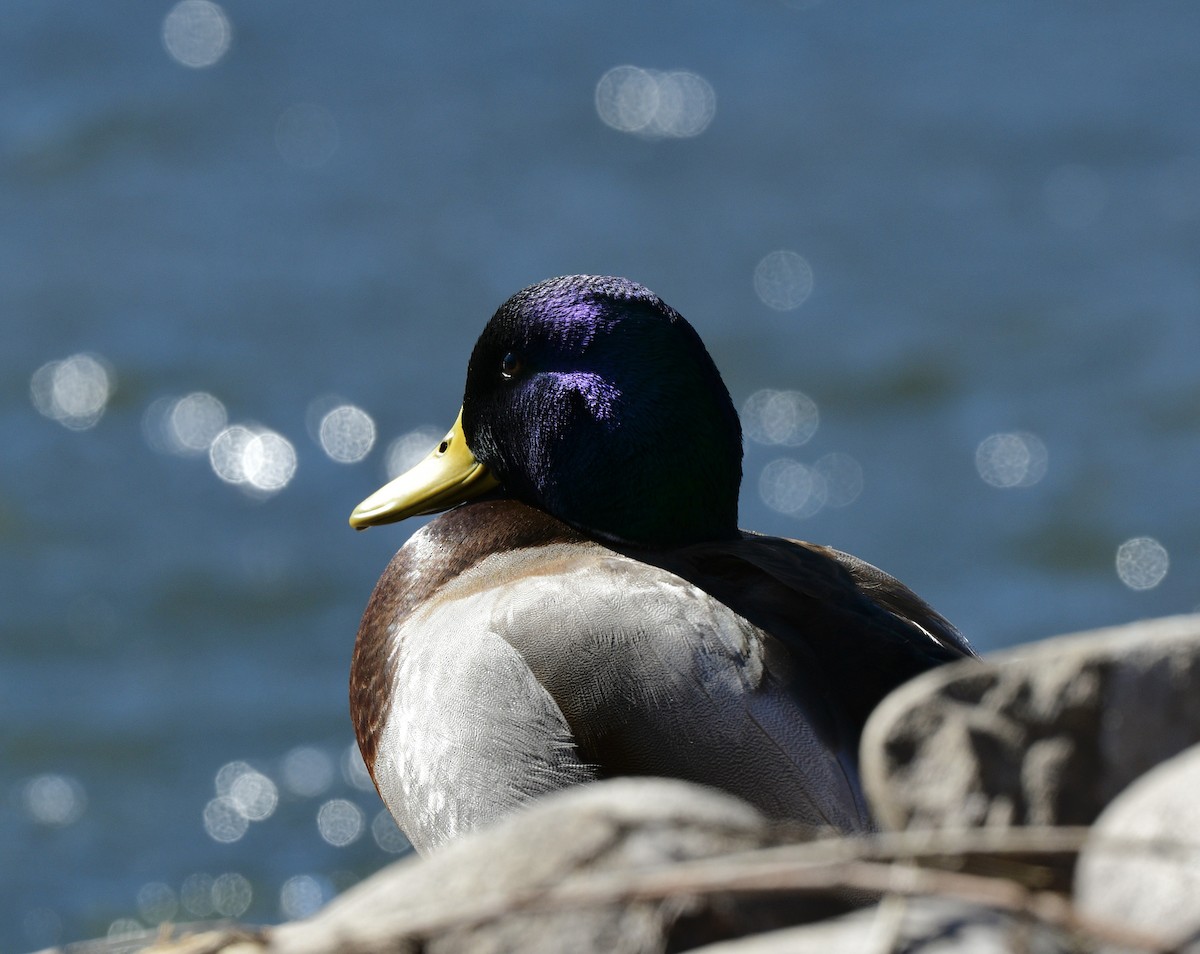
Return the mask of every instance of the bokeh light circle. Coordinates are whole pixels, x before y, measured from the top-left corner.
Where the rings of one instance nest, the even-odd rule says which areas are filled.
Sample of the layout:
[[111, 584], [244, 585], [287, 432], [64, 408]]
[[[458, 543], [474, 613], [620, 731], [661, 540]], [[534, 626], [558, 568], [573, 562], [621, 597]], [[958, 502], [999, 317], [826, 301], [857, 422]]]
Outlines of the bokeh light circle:
[[211, 0], [182, 0], [167, 13], [162, 26], [162, 43], [171, 57], [184, 66], [198, 69], [212, 66], [226, 54], [232, 42], [232, 28], [224, 10]]
[[385, 454], [385, 473], [389, 480], [405, 472], [431, 453], [444, 436], [444, 432], [438, 430], [431, 426], [422, 426], [397, 437], [389, 444]]
[[1149, 590], [1159, 585], [1167, 574], [1170, 562], [1168, 552], [1158, 541], [1151, 537], [1145, 536], [1130, 539], [1121, 544], [1117, 550], [1115, 563], [1118, 576], [1127, 587], [1134, 590]]
[[163, 882], [151, 882], [142, 886], [138, 891], [136, 901], [140, 918], [145, 924], [156, 925], [173, 920], [179, 909], [179, 901], [173, 889]]
[[647, 71], [631, 65], [624, 65], [609, 69], [598, 82], [595, 93], [595, 103], [598, 114], [604, 123], [614, 129], [624, 132], [637, 132], [649, 125], [657, 108], [658, 86], [652, 75]]
[[341, 405], [327, 412], [321, 419], [318, 429], [318, 437], [321, 447], [332, 460], [342, 463], [355, 463], [361, 461], [373, 448], [376, 438], [375, 422], [365, 411], [353, 405]]
[[22, 790], [23, 801], [26, 812], [34, 822], [49, 827], [62, 827], [75, 823], [84, 813], [88, 802], [82, 784], [70, 776], [49, 773], [34, 777], [25, 783]]
[[825, 506], [839, 508], [848, 506], [856, 501], [862, 492], [864, 479], [862, 467], [856, 459], [844, 452], [833, 452], [823, 456], [816, 461], [813, 468], [823, 481], [826, 493]]
[[114, 390], [115, 380], [105, 361], [94, 354], [80, 353], [59, 361], [51, 361], [41, 366], [31, 377], [30, 394], [34, 405], [41, 414], [73, 430], [85, 430], [94, 426], [100, 419]]
[[255, 428], [244, 425], [232, 425], [219, 432], [209, 448], [210, 463], [215, 473], [224, 481], [266, 494], [274, 493], [286, 487], [293, 477], [297, 467], [297, 459], [294, 447], [287, 439], [271, 430]]
[[322, 881], [310, 875], [297, 875], [288, 879], [283, 885], [280, 892], [280, 911], [283, 917], [290, 920], [305, 918], [315, 913], [324, 902], [325, 894]]
[[699, 135], [708, 127], [715, 115], [716, 99], [713, 87], [702, 77], [689, 71], [677, 70], [653, 75], [657, 83], [657, 107], [645, 131], [654, 136], [665, 138], [689, 138]]
[[238, 872], [228, 872], [216, 877], [212, 884], [212, 907], [215, 913], [223, 917], [237, 918], [243, 915], [250, 906], [253, 896], [253, 889], [249, 880]]
[[302, 746], [293, 749], [284, 757], [281, 767], [281, 779], [286, 789], [293, 794], [302, 797], [313, 797], [321, 794], [327, 790], [333, 782], [334, 772], [333, 761], [327, 753], [314, 747]]
[[236, 802], [228, 796], [217, 796], [206, 804], [202, 814], [203, 826], [209, 837], [220, 843], [229, 844], [240, 840], [248, 830], [249, 822]]
[[193, 873], [184, 879], [180, 891], [180, 901], [183, 908], [189, 915], [195, 918], [206, 918], [215, 913], [213, 894], [214, 878], [206, 873]]
[[372, 836], [379, 848], [389, 853], [396, 854], [406, 852], [411, 848], [411, 844], [388, 811], [384, 809], [377, 813], [371, 824]]
[[206, 453], [216, 437], [227, 424], [226, 409], [220, 400], [206, 392], [193, 392], [181, 398], [173, 404], [167, 418], [168, 435], [177, 452], [186, 455], [198, 455]]
[[1039, 482], [1046, 474], [1048, 462], [1048, 453], [1044, 442], [1035, 435], [1027, 432], [1006, 432], [993, 434], [983, 440], [976, 449], [975, 464], [979, 476], [991, 486], [1004, 489], [1029, 487]]
[[827, 494], [824, 478], [818, 471], [800, 462], [786, 458], [781, 458], [768, 463], [761, 472], [759, 482], [759, 495], [767, 506], [781, 513], [800, 518], [809, 517], [820, 511], [825, 504]]
[[256, 489], [267, 492], [275, 492], [286, 486], [295, 474], [297, 463], [294, 447], [287, 439], [272, 431], [263, 431], [255, 435], [246, 448], [244, 464], [248, 482]]
[[807, 260], [797, 252], [789, 250], [776, 250], [764, 256], [755, 267], [753, 278], [754, 291], [761, 301], [772, 309], [784, 311], [797, 309], [810, 297], [813, 287], [813, 271]]
[[264, 774], [253, 770], [242, 774], [232, 783], [227, 796], [248, 821], [262, 821], [273, 815], [278, 803], [278, 790], [273, 781]]
[[691, 138], [703, 132], [715, 117], [716, 97], [712, 85], [698, 74], [684, 70], [664, 71], [644, 69], [629, 64], [609, 69], [598, 81], [595, 91], [595, 106], [600, 119], [611, 128], [622, 132], [638, 134], [648, 138]]
[[247, 480], [244, 458], [246, 450], [255, 435], [250, 429], [242, 425], [233, 425], [222, 430], [214, 439], [209, 449], [210, 464], [218, 477], [230, 484], [244, 484]]
[[362, 811], [353, 803], [345, 799], [333, 799], [321, 805], [317, 815], [318, 830], [323, 840], [336, 847], [344, 847], [360, 839], [364, 829], [364, 819]]
[[742, 406], [741, 417], [745, 437], [756, 442], [771, 445], [799, 446], [809, 441], [815, 434], [819, 424], [819, 413], [816, 403], [803, 392], [792, 390], [762, 389], [751, 394]]

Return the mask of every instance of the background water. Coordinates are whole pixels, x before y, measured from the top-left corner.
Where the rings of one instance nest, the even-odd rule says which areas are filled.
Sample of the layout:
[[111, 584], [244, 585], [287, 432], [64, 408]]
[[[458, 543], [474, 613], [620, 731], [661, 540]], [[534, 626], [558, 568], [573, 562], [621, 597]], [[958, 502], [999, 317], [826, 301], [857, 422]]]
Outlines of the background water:
[[[0, 8], [0, 801], [0, 951], [15, 951], [160, 921], [232, 914], [260, 922], [303, 913], [393, 857], [400, 845], [352, 758], [345, 688], [355, 625], [378, 573], [416, 523], [354, 535], [345, 524], [350, 508], [382, 481], [390, 442], [421, 427], [433, 441], [455, 417], [468, 350], [495, 306], [521, 286], [558, 273], [618, 273], [643, 281], [685, 314], [704, 336], [755, 436], [747, 445], [743, 525], [835, 544], [893, 571], [952, 618], [983, 651], [1064, 631], [1195, 609], [1200, 600], [1200, 375], [1200, 9], [1190, 0], [1154, 4], [795, 2], [340, 4], [231, 0], [176, 9], [164, 1], [6, 0]], [[362, 409], [378, 429], [374, 449], [356, 465], [333, 460], [362, 450], [313, 440], [324, 413], [345, 403]], [[223, 421], [248, 426], [203, 452]]]

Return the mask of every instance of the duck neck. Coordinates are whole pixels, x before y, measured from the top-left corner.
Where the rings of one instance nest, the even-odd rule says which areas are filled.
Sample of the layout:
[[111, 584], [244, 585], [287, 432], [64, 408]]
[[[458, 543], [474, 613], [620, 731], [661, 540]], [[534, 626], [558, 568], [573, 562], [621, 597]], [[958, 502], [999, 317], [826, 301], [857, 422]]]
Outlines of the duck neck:
[[596, 537], [642, 547], [665, 547], [737, 537], [737, 511], [741, 472], [741, 440], [736, 414], [723, 388], [718, 393], [698, 395], [679, 414], [665, 418], [647, 415], [618, 416], [607, 422], [588, 420], [561, 433], [565, 441], [551, 458], [560, 466], [534, 467], [527, 500], [567, 523]]

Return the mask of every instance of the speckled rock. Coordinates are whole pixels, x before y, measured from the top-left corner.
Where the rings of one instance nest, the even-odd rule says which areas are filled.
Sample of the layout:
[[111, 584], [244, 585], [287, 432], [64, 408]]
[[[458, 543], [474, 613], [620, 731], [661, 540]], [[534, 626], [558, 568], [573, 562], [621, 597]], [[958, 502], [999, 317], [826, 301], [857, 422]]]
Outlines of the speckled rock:
[[919, 951], [923, 954], [1005, 954], [1016, 951], [1038, 954], [1078, 954], [1095, 949], [1057, 929], [978, 906], [932, 898], [890, 899], [882, 904], [837, 918], [697, 948], [691, 954], [858, 954], [888, 951]]
[[1147, 773], [1113, 801], [1094, 825], [1077, 864], [1076, 900], [1080, 910], [1099, 921], [1159, 939], [1163, 948], [1175, 948], [1190, 939], [1195, 949], [1200, 950], [1200, 843], [1200, 746], [1195, 746]]
[[[1192, 849], [1200, 822], [1200, 748], [1200, 730], [1200, 616], [1189, 615], [1062, 637], [930, 672], [888, 696], [866, 726], [862, 756], [864, 785], [881, 822], [903, 833], [797, 844], [813, 834], [768, 821], [749, 806], [725, 794], [671, 780], [616, 779], [557, 793], [424, 859], [402, 860], [340, 896], [311, 918], [275, 927], [237, 927], [92, 942], [72, 954], [125, 954], [139, 948], [162, 954], [309, 954], [539, 952], [654, 952], [703, 950], [703, 954], [762, 954], [907, 949], [937, 952], [1028, 950], [1037, 954], [1144, 949], [1150, 944], [1200, 938], [1200, 853]], [[1014, 828], [1010, 825], [1089, 825], [1109, 803], [1079, 863], [1075, 908], [1067, 889], [1081, 831]], [[1157, 838], [1152, 852], [1132, 850], [1128, 838]], [[1132, 781], [1161, 764], [1115, 800]]]
[[1008, 824], [1085, 825], [1093, 821], [1114, 796], [1145, 771], [1200, 741], [1200, 614], [1154, 620], [1047, 640], [989, 656], [984, 662], [966, 661], [926, 673], [892, 693], [869, 719], [862, 745], [862, 779], [873, 811], [885, 828], [944, 827]]
[[[654, 952], [684, 950], [710, 940], [780, 927], [849, 908], [823, 900], [715, 896], [642, 899], [605, 896], [605, 884], [619, 893], [628, 873], [660, 869], [671, 863], [745, 851], [777, 842], [781, 831], [749, 806], [725, 794], [676, 781], [649, 779], [621, 779], [574, 788], [550, 796], [500, 824], [453, 843], [426, 858], [400, 862], [343, 894], [312, 918], [267, 931], [265, 954], [352, 954], [382, 951], [456, 952]], [[577, 886], [582, 890], [564, 903], [562, 892]]]

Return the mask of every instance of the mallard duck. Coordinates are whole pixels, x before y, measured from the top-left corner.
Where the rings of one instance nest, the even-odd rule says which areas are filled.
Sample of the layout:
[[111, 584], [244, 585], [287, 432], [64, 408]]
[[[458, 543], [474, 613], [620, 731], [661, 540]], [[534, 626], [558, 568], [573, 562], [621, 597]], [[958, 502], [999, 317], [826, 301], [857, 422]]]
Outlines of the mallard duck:
[[854, 833], [872, 827], [858, 779], [857, 748], [864, 720], [887, 691], [932, 666], [974, 654], [957, 629], [897, 580], [857, 558], [826, 547], [737, 529], [742, 450], [739, 418], [717, 369], [693, 327], [650, 290], [622, 278], [571, 275], [529, 286], [505, 302], [487, 324], [469, 359], [462, 408], [452, 429], [426, 459], [363, 501], [349, 519], [357, 530], [443, 510], [398, 551], [373, 592], [358, 631], [351, 673], [351, 708], [359, 747], [382, 799], [418, 851], [425, 852], [493, 821], [545, 793], [588, 780], [621, 775], [662, 775], [707, 784], [744, 798], [770, 815]]

